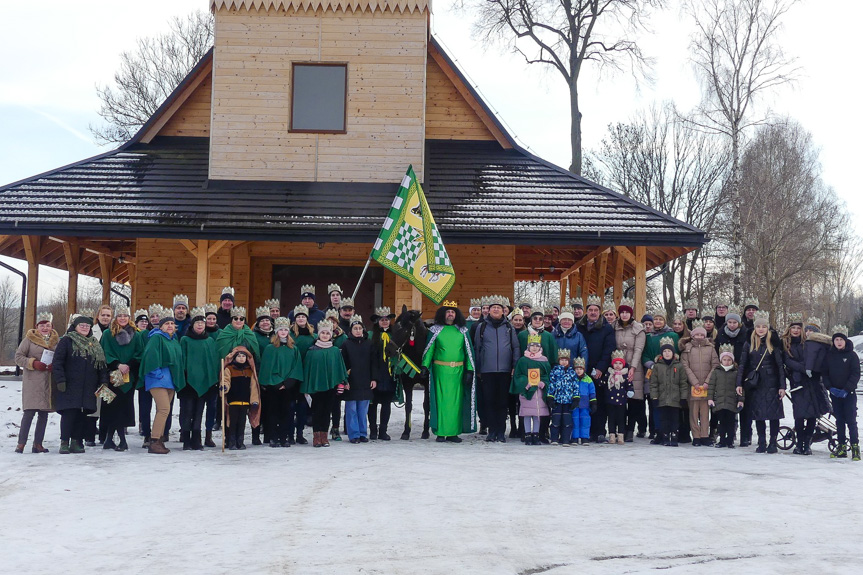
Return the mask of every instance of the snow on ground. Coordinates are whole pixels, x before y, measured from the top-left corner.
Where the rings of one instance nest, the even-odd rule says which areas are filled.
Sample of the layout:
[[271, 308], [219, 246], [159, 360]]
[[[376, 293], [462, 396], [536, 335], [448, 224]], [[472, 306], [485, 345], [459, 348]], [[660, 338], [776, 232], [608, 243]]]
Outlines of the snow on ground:
[[[186, 452], [176, 449], [166, 456], [146, 455], [136, 434], [126, 454], [89, 447], [84, 455], [58, 456], [59, 415], [51, 415], [46, 440], [50, 454], [13, 454], [20, 414], [20, 382], [1, 380], [0, 389], [0, 533], [3, 573], [141, 573], [454, 574], [675, 573], [859, 573], [863, 504], [859, 501], [863, 464], [828, 459], [826, 444], [816, 444], [813, 457], [755, 454], [753, 450], [650, 446], [645, 439], [624, 446], [526, 447], [517, 441], [488, 445], [472, 435], [461, 446], [418, 439], [419, 416], [414, 413], [414, 439], [364, 444], [335, 443], [328, 449], [251, 447], [245, 452]], [[393, 432], [402, 427], [403, 410], [394, 411]], [[170, 447], [177, 448], [175, 420]]]

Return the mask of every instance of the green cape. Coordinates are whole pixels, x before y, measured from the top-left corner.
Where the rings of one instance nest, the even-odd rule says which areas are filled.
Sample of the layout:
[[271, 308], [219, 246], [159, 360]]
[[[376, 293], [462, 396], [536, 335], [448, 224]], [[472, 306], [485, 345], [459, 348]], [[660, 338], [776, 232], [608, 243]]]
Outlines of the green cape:
[[196, 339], [187, 335], [180, 339], [180, 343], [185, 359], [186, 382], [195, 390], [200, 398], [219, 382], [220, 359], [216, 351], [216, 344], [213, 338]]
[[[476, 432], [476, 373], [468, 386], [464, 385], [462, 379], [465, 370], [474, 372], [473, 350], [469, 340], [468, 329], [455, 326], [444, 326], [436, 324], [429, 329], [430, 336], [423, 354], [422, 366], [429, 368], [430, 427], [435, 434], [447, 424], [439, 425], [436, 385], [438, 376], [449, 379], [451, 384], [457, 385], [462, 395], [461, 404], [461, 413], [456, 415], [460, 420], [460, 433]], [[443, 361], [465, 362], [463, 366], [454, 367], [435, 365], [434, 360]]]
[[545, 399], [549, 381], [550, 367], [548, 361], [539, 361], [523, 356], [517, 361], [510, 387], [510, 393], [516, 395], [522, 395], [528, 399], [532, 398], [538, 386], [527, 388], [528, 380], [528, 370], [536, 368], [540, 370], [540, 380], [546, 384], [542, 391], [543, 398]]
[[313, 335], [294, 335], [292, 331], [291, 335], [295, 342], [295, 346], [299, 351], [302, 359], [304, 360], [307, 352], [310, 347], [315, 344], [316, 337]]
[[292, 347], [285, 345], [276, 346], [270, 345], [264, 351], [259, 376], [259, 383], [263, 386], [276, 386], [280, 385], [290, 378], [300, 381], [304, 379], [303, 365], [299, 350], [296, 346]]
[[[137, 331], [133, 334], [131, 341], [127, 344], [122, 346], [117, 342], [115, 337], [111, 334], [110, 330], [106, 330], [102, 335], [100, 342], [105, 353], [106, 361], [109, 364], [115, 361], [128, 365], [133, 361], [140, 361], [144, 350], [145, 340], [139, 336], [141, 332]], [[136, 383], [138, 379], [138, 375], [134, 370], [130, 370], [129, 375], [129, 383], [123, 385], [118, 389], [123, 393], [128, 392]]]
[[[540, 334], [540, 342], [543, 353], [550, 361], [557, 361], [558, 347], [553, 335], [544, 329]], [[529, 329], [526, 329], [518, 334], [518, 339], [522, 357], [527, 349], [528, 338], [529, 334]]]
[[275, 334], [275, 330], [268, 336], [262, 334], [257, 331], [252, 330], [255, 336], [258, 343], [259, 350], [261, 359], [263, 357], [263, 353], [266, 348], [271, 345], [271, 337]]
[[327, 348], [321, 348], [313, 346], [308, 351], [304, 360], [304, 376], [300, 389], [301, 393], [306, 393], [310, 394], [330, 390], [347, 380], [347, 374], [341, 351], [334, 346]]
[[183, 352], [179, 342], [175, 335], [169, 338], [162, 336], [160, 330], [156, 329], [152, 331], [142, 355], [139, 371], [138, 388], [143, 388], [145, 383], [145, 375], [160, 368], [168, 368], [172, 376], [174, 388], [179, 391], [185, 387], [185, 380]]
[[225, 358], [235, 347], [240, 346], [246, 347], [250, 351], [254, 357], [256, 365], [260, 363], [260, 350], [257, 338], [255, 334], [247, 325], [243, 325], [243, 329], [237, 330], [232, 325], [228, 325], [220, 331], [216, 341], [217, 353], [219, 358]]

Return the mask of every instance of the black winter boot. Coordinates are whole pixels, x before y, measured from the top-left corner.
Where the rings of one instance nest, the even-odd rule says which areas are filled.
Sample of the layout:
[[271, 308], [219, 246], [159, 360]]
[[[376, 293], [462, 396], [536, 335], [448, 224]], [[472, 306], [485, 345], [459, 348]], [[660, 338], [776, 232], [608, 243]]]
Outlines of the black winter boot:
[[670, 446], [676, 447], [679, 445], [678, 440], [677, 433], [670, 433], [667, 445]]
[[206, 434], [204, 444], [207, 447], [214, 447], [216, 446], [213, 440], [212, 435], [212, 431], [206, 431]]
[[377, 440], [378, 438], [378, 429], [376, 424], [370, 424], [369, 429], [369, 438], [372, 440]]
[[774, 454], [778, 453], [778, 449], [777, 442], [776, 438], [771, 438], [766, 450], [766, 453], [770, 454]]
[[766, 441], [765, 437], [759, 435], [758, 440], [758, 444], [756, 449], [756, 453], [766, 453], [767, 449]]
[[650, 444], [655, 445], [662, 445], [665, 443], [665, 439], [662, 433], [655, 433], [653, 437], [652, 438], [651, 437]]
[[203, 450], [202, 437], [201, 431], [197, 430], [192, 432], [191, 442], [191, 446], [193, 450]]

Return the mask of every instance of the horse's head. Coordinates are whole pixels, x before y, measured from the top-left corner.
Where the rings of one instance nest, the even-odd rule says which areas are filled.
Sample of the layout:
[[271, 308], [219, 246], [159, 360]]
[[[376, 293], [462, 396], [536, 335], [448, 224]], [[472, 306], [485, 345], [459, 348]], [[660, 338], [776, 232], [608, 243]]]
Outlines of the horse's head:
[[421, 310], [409, 310], [406, 305], [403, 305], [401, 313], [396, 319], [396, 323], [400, 328], [409, 329], [413, 326], [417, 326], [417, 324], [421, 324], [421, 318], [422, 314]]

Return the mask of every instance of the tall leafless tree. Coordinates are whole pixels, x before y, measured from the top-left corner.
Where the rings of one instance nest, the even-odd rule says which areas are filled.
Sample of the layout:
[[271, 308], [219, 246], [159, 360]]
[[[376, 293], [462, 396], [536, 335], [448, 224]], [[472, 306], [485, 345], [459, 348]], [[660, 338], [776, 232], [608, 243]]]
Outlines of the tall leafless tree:
[[9, 361], [17, 344], [17, 330], [19, 325], [20, 309], [20, 289], [13, 278], [7, 275], [0, 280], [0, 361], [5, 362]]
[[731, 140], [731, 166], [730, 189], [732, 210], [733, 300], [739, 303], [741, 295], [741, 279], [743, 264], [743, 249], [741, 237], [740, 173], [739, 166], [743, 133], [747, 128], [765, 121], [769, 114], [757, 115], [753, 109], [755, 101], [766, 92], [792, 81], [796, 72], [792, 59], [786, 56], [777, 38], [782, 18], [797, 0], [689, 0], [688, 9], [695, 22], [696, 30], [691, 43], [692, 61], [704, 87], [704, 97], [697, 123], [700, 127], [726, 135]]
[[121, 143], [129, 140], [132, 136], [151, 116], [213, 45], [213, 18], [210, 13], [198, 10], [183, 18], [176, 17], [171, 20], [169, 32], [157, 36], [138, 39], [135, 51], [122, 52], [120, 68], [114, 75], [114, 86], [96, 86], [97, 93], [102, 103], [98, 114], [107, 122], [102, 126], [90, 125], [90, 130], [96, 140], [102, 143]]
[[529, 62], [547, 65], [558, 71], [567, 84], [570, 98], [572, 160], [570, 170], [577, 174], [582, 173], [582, 110], [580, 104], [578, 84], [584, 64], [591, 61], [603, 67], [620, 68], [623, 60], [628, 60], [634, 72], [644, 73], [649, 62], [634, 39], [639, 32], [646, 29], [645, 22], [654, 9], [664, 6], [666, 0], [461, 0], [463, 6], [476, 10], [475, 32], [488, 42], [502, 42]]

